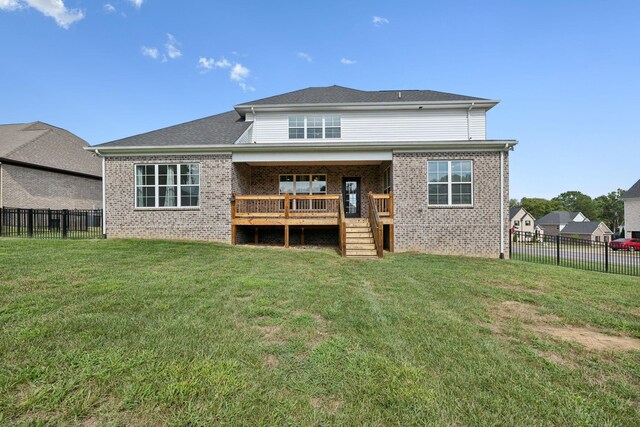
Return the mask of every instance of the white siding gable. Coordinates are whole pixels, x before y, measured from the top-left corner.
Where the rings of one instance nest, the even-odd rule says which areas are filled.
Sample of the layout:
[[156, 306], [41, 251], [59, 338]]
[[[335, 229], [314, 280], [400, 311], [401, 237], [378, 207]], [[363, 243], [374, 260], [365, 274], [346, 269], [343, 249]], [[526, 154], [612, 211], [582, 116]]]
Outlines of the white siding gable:
[[339, 115], [341, 119], [341, 139], [312, 139], [307, 142], [331, 141], [362, 142], [442, 141], [468, 140], [470, 135], [472, 140], [486, 140], [485, 110], [478, 109], [469, 111], [465, 109], [417, 110], [387, 111], [370, 111], [312, 112], [308, 113], [292, 112], [256, 112], [253, 122], [253, 132], [254, 140], [259, 143], [273, 143], [302, 142], [307, 140], [296, 139], [290, 140], [288, 133], [288, 115]]

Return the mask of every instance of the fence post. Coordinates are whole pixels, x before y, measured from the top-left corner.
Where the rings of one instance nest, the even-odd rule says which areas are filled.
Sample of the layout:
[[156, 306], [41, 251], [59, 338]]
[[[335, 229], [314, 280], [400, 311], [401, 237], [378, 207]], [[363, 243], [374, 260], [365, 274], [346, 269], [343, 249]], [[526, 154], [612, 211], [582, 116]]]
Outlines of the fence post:
[[609, 272], [609, 246], [608, 242], [605, 242], [605, 272]]
[[560, 263], [560, 234], [556, 235], [556, 246], [557, 264], [559, 267]]
[[69, 210], [65, 209], [62, 212], [62, 238], [65, 239], [67, 238], [68, 228], [68, 211]]
[[2, 231], [4, 219], [4, 210], [1, 206], [0, 209], [0, 238], [2, 235]]
[[514, 232], [512, 228], [510, 228], [509, 231], [509, 259], [513, 258], [512, 257], [512, 248], [513, 232]]
[[21, 235], [21, 212], [21, 208], [19, 208], [16, 210], [17, 220], [17, 234], [18, 236]]
[[33, 237], [33, 228], [34, 210], [32, 209], [28, 209], [27, 212], [28, 216], [27, 217], [27, 234], [29, 238]]

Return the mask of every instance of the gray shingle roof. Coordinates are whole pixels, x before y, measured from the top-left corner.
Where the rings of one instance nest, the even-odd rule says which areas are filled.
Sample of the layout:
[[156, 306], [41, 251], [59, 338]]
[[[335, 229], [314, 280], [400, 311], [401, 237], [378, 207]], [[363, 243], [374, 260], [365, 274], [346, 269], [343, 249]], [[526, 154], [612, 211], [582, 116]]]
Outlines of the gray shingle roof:
[[122, 147], [145, 146], [165, 146], [233, 144], [252, 123], [246, 121], [235, 111], [227, 112], [176, 125], [98, 145], [94, 147]]
[[[561, 230], [561, 234], [591, 234], [597, 230], [601, 223], [597, 221], [589, 221], [585, 222], [570, 222]], [[605, 225], [605, 233], [612, 233], [606, 227]]]
[[625, 192], [623, 198], [633, 198], [640, 197], [640, 180], [638, 180], [629, 190]]
[[311, 87], [274, 96], [260, 99], [240, 104], [235, 107], [245, 106], [301, 104], [365, 103], [422, 102], [455, 101], [486, 101], [486, 99], [428, 90], [398, 90], [364, 91], [335, 85], [326, 87]]
[[82, 149], [90, 144], [64, 129], [41, 122], [28, 123], [0, 125], [0, 158], [12, 161], [90, 175], [101, 177], [102, 173], [101, 168], [101, 161], [91, 153]]
[[580, 212], [555, 211], [553, 211], [536, 221], [536, 225], [555, 225], [566, 224], [573, 221], [573, 220]]
[[520, 207], [512, 207], [509, 209], [510, 219], [512, 220], [517, 213], [523, 208]]

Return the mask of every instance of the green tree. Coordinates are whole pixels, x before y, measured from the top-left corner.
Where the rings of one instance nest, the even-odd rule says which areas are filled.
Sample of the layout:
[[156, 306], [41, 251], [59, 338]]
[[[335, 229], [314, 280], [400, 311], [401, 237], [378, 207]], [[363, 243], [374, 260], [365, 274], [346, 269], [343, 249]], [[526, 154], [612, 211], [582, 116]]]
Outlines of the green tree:
[[597, 219], [603, 222], [615, 233], [623, 221], [624, 219], [624, 202], [622, 198], [625, 190], [619, 189], [605, 195], [597, 197], [594, 201], [597, 207], [598, 215]]
[[561, 210], [563, 207], [559, 201], [549, 200], [542, 198], [525, 198], [527, 197], [521, 199], [521, 206], [537, 219], [538, 219], [551, 212], [555, 210]]
[[518, 201], [518, 199], [513, 198], [509, 200], [509, 206], [510, 208], [519, 207], [521, 206], [520, 201]]
[[560, 202], [564, 210], [575, 212], [582, 212], [585, 216], [591, 220], [596, 220], [599, 216], [598, 206], [591, 197], [578, 191], [569, 191], [563, 193], [552, 199], [552, 201]]

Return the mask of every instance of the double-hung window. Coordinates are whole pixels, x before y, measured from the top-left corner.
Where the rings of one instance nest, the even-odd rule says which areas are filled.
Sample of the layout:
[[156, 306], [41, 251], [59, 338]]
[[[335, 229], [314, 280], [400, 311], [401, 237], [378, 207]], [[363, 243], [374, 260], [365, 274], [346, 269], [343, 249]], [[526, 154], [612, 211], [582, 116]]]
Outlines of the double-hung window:
[[307, 139], [314, 139], [323, 138], [323, 116], [307, 116]]
[[428, 204], [431, 206], [471, 206], [473, 203], [473, 162], [470, 160], [440, 160], [436, 161], [428, 161]]
[[305, 116], [289, 116], [289, 139], [305, 139]]
[[341, 119], [339, 115], [329, 115], [325, 117], [325, 138], [341, 138]]
[[166, 208], [199, 207], [199, 202], [200, 172], [198, 163], [188, 164], [147, 164], [135, 166], [135, 208]]

